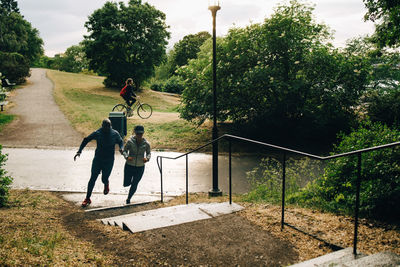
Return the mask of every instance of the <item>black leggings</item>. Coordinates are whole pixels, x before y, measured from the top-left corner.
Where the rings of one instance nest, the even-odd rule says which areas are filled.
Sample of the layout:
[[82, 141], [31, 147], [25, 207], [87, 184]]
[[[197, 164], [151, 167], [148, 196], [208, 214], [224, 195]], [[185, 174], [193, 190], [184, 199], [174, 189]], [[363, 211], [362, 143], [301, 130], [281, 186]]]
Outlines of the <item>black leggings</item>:
[[100, 159], [95, 157], [92, 162], [91, 175], [88, 185], [87, 193], [86, 198], [90, 198], [94, 187], [99, 174], [102, 173], [102, 180], [103, 184], [107, 185], [109, 182], [109, 177], [111, 173], [113, 167], [114, 161], [114, 159], [110, 159], [104, 160], [106, 159]]
[[123, 97], [129, 107], [131, 107], [136, 101], [136, 99], [132, 96], [125, 96], [127, 97]]
[[136, 192], [138, 184], [140, 181], [143, 175], [144, 171], [144, 166], [138, 167], [125, 164], [124, 171], [124, 186], [126, 187], [130, 185], [130, 188], [127, 199], [130, 200], [135, 192]]

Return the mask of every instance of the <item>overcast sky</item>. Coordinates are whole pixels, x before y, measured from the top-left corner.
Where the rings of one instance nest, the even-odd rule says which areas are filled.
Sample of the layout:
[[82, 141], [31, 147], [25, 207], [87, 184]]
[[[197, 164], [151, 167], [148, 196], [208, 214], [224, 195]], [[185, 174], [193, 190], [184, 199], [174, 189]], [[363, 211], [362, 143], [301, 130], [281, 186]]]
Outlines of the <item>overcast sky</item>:
[[[69, 0], [65, 1], [45, 0], [17, 0], [22, 15], [38, 29], [41, 37], [44, 41], [45, 54], [49, 56], [63, 52], [69, 47], [77, 44], [83, 40], [83, 35], [87, 34], [84, 24], [91, 13], [103, 6], [106, 0]], [[335, 33], [335, 38], [333, 42], [337, 47], [344, 46], [347, 39], [373, 33], [374, 27], [372, 23], [363, 21], [363, 17], [366, 11], [362, 0], [313, 0], [307, 2], [314, 4], [316, 21], [326, 23]], [[186, 35], [204, 31], [211, 32], [212, 28], [211, 13], [208, 8], [209, 3], [213, 4], [215, 0], [149, 0], [144, 2], [148, 2], [166, 14], [166, 23], [170, 26], [171, 38], [169, 42], [169, 48]], [[221, 9], [217, 15], [217, 35], [221, 36], [226, 34], [229, 28], [236, 26], [242, 27], [254, 23], [262, 22], [265, 18], [270, 16], [278, 3], [287, 2], [280, 0], [220, 0]]]

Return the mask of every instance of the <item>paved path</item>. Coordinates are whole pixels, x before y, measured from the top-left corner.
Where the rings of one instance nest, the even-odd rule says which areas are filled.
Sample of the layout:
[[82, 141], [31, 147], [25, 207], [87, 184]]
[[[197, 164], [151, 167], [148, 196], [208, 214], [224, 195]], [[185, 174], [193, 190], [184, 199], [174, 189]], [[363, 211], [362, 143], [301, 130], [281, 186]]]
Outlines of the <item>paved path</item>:
[[12, 100], [16, 105], [9, 112], [18, 116], [18, 118], [4, 129], [0, 135], [0, 145], [11, 147], [40, 147], [44, 146], [69, 147], [74, 147], [78, 146], [82, 140], [82, 136], [72, 128], [70, 124], [58, 107], [53, 98], [53, 84], [46, 76], [46, 69], [31, 69], [31, 76], [28, 80], [30, 85], [17, 90], [17, 94]]
[[[20, 189], [27, 188], [42, 190], [81, 192], [85, 192], [90, 175], [90, 168], [94, 153], [94, 148], [85, 148], [80, 158], [75, 163], [72, 159], [77, 149], [40, 149], [18, 148], [4, 148], [3, 152], [8, 154], [8, 159], [5, 168], [14, 179], [12, 187]], [[194, 153], [189, 156], [189, 192], [207, 192], [212, 186], [212, 175], [211, 170], [212, 158], [210, 154]], [[186, 163], [184, 157], [177, 160], [163, 160], [163, 177], [164, 193], [171, 195], [179, 195], [185, 192], [185, 185]], [[160, 193], [160, 175], [156, 161], [156, 156], [164, 156], [175, 157], [181, 154], [176, 152], [163, 152], [153, 151], [151, 161], [147, 163], [143, 177], [138, 187], [138, 194]], [[239, 158], [235, 157], [233, 161], [233, 192], [240, 193], [246, 192], [249, 186], [245, 178], [245, 172], [254, 167], [254, 158], [243, 157]], [[127, 194], [128, 188], [122, 187], [123, 177], [123, 172], [125, 160], [117, 151], [113, 170], [110, 177], [111, 193]], [[228, 186], [228, 156], [219, 156], [219, 163], [220, 168], [219, 173], [220, 189], [227, 194]], [[93, 192], [102, 192], [103, 188], [100, 175]]]

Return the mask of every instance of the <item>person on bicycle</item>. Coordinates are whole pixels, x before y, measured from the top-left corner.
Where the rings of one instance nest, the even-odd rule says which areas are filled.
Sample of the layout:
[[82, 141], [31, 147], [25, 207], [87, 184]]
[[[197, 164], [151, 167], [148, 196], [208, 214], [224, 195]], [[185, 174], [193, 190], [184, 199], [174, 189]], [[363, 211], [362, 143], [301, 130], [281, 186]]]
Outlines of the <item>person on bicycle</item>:
[[137, 97], [135, 93], [134, 94], [133, 80], [132, 78], [128, 78], [126, 81], [126, 85], [122, 88], [120, 92], [120, 96], [124, 99], [129, 107], [130, 107], [136, 102], [136, 98], [134, 97]]

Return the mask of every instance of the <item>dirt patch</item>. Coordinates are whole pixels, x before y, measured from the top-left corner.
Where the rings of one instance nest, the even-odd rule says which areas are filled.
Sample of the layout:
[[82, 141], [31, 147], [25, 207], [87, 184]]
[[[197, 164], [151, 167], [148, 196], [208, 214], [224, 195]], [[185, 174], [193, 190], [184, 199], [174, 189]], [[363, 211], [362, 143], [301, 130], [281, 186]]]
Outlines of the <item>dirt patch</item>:
[[[354, 224], [354, 219], [348, 216], [337, 215], [329, 213], [325, 213], [303, 208], [294, 207], [286, 208], [284, 221], [307, 233], [315, 236], [331, 244], [345, 248], [353, 246]], [[299, 260], [302, 261], [317, 257], [334, 251], [326, 245], [326, 244], [287, 226], [281, 232], [281, 207], [268, 204], [240, 203], [247, 208], [243, 210], [239, 214], [255, 224], [259, 225], [265, 230], [277, 237], [284, 240], [290, 240], [299, 256]], [[391, 224], [364, 219], [360, 219], [359, 222], [357, 250], [365, 254], [372, 254], [384, 251], [391, 251], [400, 255], [400, 224]]]
[[[171, 112], [172, 113], [162, 112], [153, 112], [150, 118], [146, 119], [146, 122], [151, 123], [166, 123], [175, 121], [180, 120], [179, 113], [175, 113]], [[128, 121], [137, 121], [137, 117], [136, 120], [134, 117], [130, 117], [129, 119], [128, 117]]]
[[[296, 261], [298, 257], [290, 243], [277, 238], [245, 218], [235, 214], [226, 215], [207, 220], [203, 220], [144, 232], [131, 234], [114, 226], [102, 226], [96, 219], [127, 213], [129, 210], [119, 210], [115, 211], [83, 213], [78, 211], [65, 213], [63, 217], [64, 223], [69, 231], [84, 240], [93, 243], [98, 250], [113, 251], [123, 265], [135, 263], [150, 265], [187, 266], [284, 266]], [[149, 205], [130, 208], [129, 212], [155, 208], [161, 205]]]

